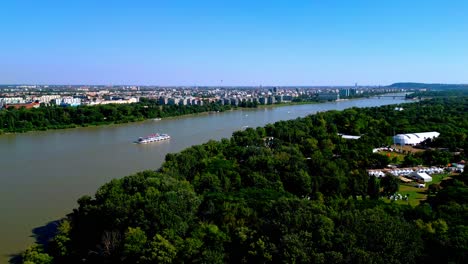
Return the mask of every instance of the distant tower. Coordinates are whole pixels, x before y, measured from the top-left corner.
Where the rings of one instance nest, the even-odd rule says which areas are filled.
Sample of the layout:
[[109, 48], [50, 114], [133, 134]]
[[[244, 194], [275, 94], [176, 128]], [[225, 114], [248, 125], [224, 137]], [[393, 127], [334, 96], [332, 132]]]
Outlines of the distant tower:
[[355, 83], [355, 88], [357, 88], [357, 83]]

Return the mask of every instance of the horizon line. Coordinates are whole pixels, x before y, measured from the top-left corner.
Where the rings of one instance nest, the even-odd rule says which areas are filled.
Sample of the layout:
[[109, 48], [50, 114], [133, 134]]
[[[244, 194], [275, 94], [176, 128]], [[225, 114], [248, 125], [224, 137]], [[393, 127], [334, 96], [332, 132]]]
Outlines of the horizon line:
[[277, 85], [272, 84], [264, 85], [260, 84], [256, 85], [204, 85], [192, 84], [194, 85], [173, 84], [168, 85], [162, 84], [69, 84], [47, 83], [0, 83], [0, 86], [105, 86], [109, 87], [116, 86], [132, 86], [155, 87], [385, 87], [390, 86], [396, 84], [412, 84], [435, 85], [468, 85], [468, 83], [436, 83], [414, 82], [394, 82], [394, 83], [382, 85], [383, 84], [360, 84], [358, 83], [346, 85], [347, 84], [337, 84], [333, 85], [329, 84], [317, 84], [313, 85], [309, 84], [299, 84]]

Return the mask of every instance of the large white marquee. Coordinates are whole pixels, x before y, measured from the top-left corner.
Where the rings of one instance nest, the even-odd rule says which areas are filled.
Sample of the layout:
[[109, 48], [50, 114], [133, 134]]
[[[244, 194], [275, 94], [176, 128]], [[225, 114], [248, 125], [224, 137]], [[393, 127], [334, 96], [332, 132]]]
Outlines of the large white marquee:
[[400, 134], [395, 135], [393, 138], [394, 144], [403, 145], [415, 145], [420, 143], [427, 139], [431, 139], [436, 138], [441, 134], [437, 132], [423, 132], [421, 133]]

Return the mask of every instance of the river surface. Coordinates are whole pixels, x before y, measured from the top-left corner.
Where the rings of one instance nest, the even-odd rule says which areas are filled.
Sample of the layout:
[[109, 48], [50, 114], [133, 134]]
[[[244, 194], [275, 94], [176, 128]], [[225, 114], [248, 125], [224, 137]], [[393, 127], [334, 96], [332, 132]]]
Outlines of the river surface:
[[[369, 98], [319, 104], [298, 105], [231, 111], [220, 113], [213, 113], [164, 119], [157, 121], [151, 120], [139, 123], [83, 128], [5, 135], [0, 135], [0, 263], [6, 263], [10, 255], [21, 251], [34, 242], [32, 230], [64, 216], [77, 206], [76, 200], [85, 194], [92, 195], [98, 187], [114, 178], [119, 178], [139, 171], [159, 168], [164, 160], [166, 154], [180, 151], [190, 146], [206, 142], [211, 139], [217, 140], [230, 137], [233, 132], [244, 128], [261, 126], [281, 120], [293, 119], [326, 110], [340, 110], [352, 107], [368, 107], [407, 102], [402, 98], [382, 97], [380, 98]], [[136, 138], [158, 132], [170, 134], [172, 140], [142, 145], [132, 143]]]

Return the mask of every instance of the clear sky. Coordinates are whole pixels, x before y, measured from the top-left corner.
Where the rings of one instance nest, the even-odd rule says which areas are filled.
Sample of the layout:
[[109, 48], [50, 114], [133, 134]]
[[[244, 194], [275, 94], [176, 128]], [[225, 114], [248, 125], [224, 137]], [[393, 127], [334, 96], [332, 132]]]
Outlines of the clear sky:
[[0, 83], [61, 84], [107, 84], [174, 85], [351, 85], [356, 82], [360, 84], [383, 85], [401, 81], [448, 83], [468, 83], [468, 1], [450, 0], [308, 0], [263, 1], [259, 0], [214, 1], [144, 0], [65, 0], [56, 1], [40, 0], [4, 0], [0, 4]]

